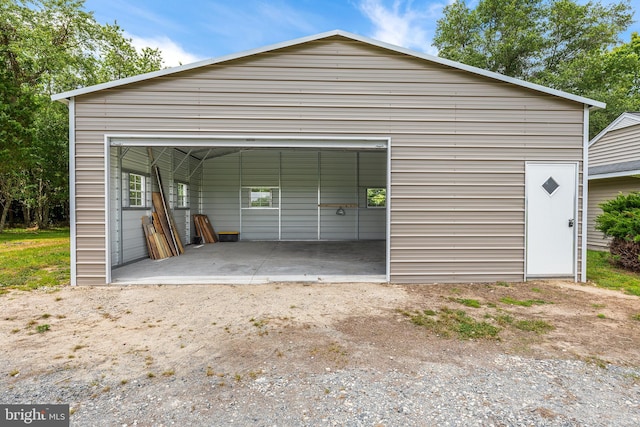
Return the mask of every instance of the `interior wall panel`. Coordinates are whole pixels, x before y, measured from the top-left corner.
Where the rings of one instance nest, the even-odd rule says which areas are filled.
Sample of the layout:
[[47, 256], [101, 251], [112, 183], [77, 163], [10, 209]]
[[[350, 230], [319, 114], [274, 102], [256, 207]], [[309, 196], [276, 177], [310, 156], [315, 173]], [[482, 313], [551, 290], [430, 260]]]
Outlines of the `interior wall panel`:
[[[357, 207], [350, 207], [346, 205], [358, 206], [357, 169], [357, 154], [346, 152], [321, 152], [320, 157], [320, 240], [357, 240]], [[342, 209], [345, 215], [336, 214], [341, 204], [345, 205]], [[322, 205], [333, 205], [328, 207], [322, 207]]]
[[319, 153], [314, 151], [283, 151], [281, 157], [281, 178], [282, 192], [281, 215], [281, 240], [318, 240], [318, 169]]

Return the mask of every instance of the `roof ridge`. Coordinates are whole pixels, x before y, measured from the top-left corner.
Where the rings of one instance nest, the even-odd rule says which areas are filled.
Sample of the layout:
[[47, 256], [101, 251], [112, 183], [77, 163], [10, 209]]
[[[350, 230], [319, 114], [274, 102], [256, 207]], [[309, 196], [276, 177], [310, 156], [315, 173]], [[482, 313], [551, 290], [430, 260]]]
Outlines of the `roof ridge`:
[[169, 75], [202, 67], [271, 51], [337, 36], [341, 36], [346, 38], [411, 56], [417, 58], [469, 72], [475, 74], [512, 84], [598, 108], [605, 108], [606, 104], [598, 101], [532, 83], [439, 57], [420, 52], [363, 36], [337, 29], [334, 30], [248, 50], [236, 53], [148, 73], [85, 87], [52, 95], [50, 99], [66, 102], [69, 98], [98, 91]]

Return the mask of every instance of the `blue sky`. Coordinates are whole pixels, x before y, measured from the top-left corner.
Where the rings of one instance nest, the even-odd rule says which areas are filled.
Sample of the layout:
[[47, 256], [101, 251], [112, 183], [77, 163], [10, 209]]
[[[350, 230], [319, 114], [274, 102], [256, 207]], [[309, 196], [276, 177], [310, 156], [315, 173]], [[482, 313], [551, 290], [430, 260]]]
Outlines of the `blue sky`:
[[[431, 44], [436, 26], [436, 22], [442, 15], [442, 10], [450, 0], [181, 0], [85, 0], [85, 9], [95, 13], [96, 20], [101, 23], [118, 23], [137, 47], [149, 46], [158, 48], [162, 51], [166, 66], [185, 64], [336, 29], [343, 30], [430, 54], [438, 54]], [[633, 11], [640, 11], [640, 0], [631, 0]], [[640, 26], [636, 21], [629, 31], [640, 31]], [[604, 5], [616, 0], [600, 0]], [[634, 18], [640, 21], [640, 13], [636, 12]], [[477, 0], [470, 0], [466, 3], [472, 6]], [[626, 33], [623, 41], [628, 41], [630, 37]]]

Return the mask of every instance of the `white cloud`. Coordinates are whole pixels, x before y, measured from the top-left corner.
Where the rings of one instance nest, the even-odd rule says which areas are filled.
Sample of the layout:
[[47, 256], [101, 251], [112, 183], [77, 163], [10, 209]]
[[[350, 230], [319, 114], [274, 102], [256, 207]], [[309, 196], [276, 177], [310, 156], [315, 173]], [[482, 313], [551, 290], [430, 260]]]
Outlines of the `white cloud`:
[[371, 37], [391, 44], [422, 51], [434, 55], [438, 52], [431, 45], [432, 41], [430, 35], [435, 32], [436, 21], [442, 14], [442, 10], [447, 2], [431, 1], [421, 1], [419, 6], [410, 0], [394, 0], [392, 5], [388, 6], [381, 0], [361, 0], [358, 7], [374, 25], [374, 30]]
[[166, 36], [161, 36], [149, 38], [145, 38], [127, 33], [126, 32], [125, 37], [130, 38], [134, 47], [138, 50], [148, 47], [160, 50], [163, 58], [163, 66], [170, 67], [174, 67], [183, 64], [188, 64], [200, 61], [207, 58], [202, 58], [185, 50], [178, 44]]

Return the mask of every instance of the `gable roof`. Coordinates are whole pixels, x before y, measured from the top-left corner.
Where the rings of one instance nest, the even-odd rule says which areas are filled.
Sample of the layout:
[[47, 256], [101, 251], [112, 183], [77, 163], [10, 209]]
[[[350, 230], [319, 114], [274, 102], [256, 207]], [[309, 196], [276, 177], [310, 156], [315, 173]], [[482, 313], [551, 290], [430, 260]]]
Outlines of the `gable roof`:
[[640, 124], [640, 112], [625, 112], [620, 115], [598, 134], [589, 142], [589, 147], [594, 144], [603, 137], [609, 132], [627, 127], [636, 125]]
[[[640, 160], [633, 160], [629, 161], [619, 162], [597, 166], [588, 167], [588, 179], [591, 180], [620, 177], [635, 176], [640, 174]], [[592, 146], [610, 132], [634, 126], [640, 126], [640, 112], [625, 112], [619, 116], [589, 142], [589, 150], [596, 150]], [[607, 145], [597, 147], [598, 150], [607, 150]]]
[[339, 36], [425, 60], [438, 64], [462, 70], [474, 74], [494, 79], [580, 103], [597, 108], [605, 108], [606, 104], [601, 102], [535, 84], [439, 57], [426, 54], [340, 30], [331, 31], [292, 40], [262, 47], [224, 56], [166, 69], [82, 88], [53, 95], [51, 99], [65, 102], [73, 97], [155, 78], [233, 60], [292, 46], [336, 36]]

